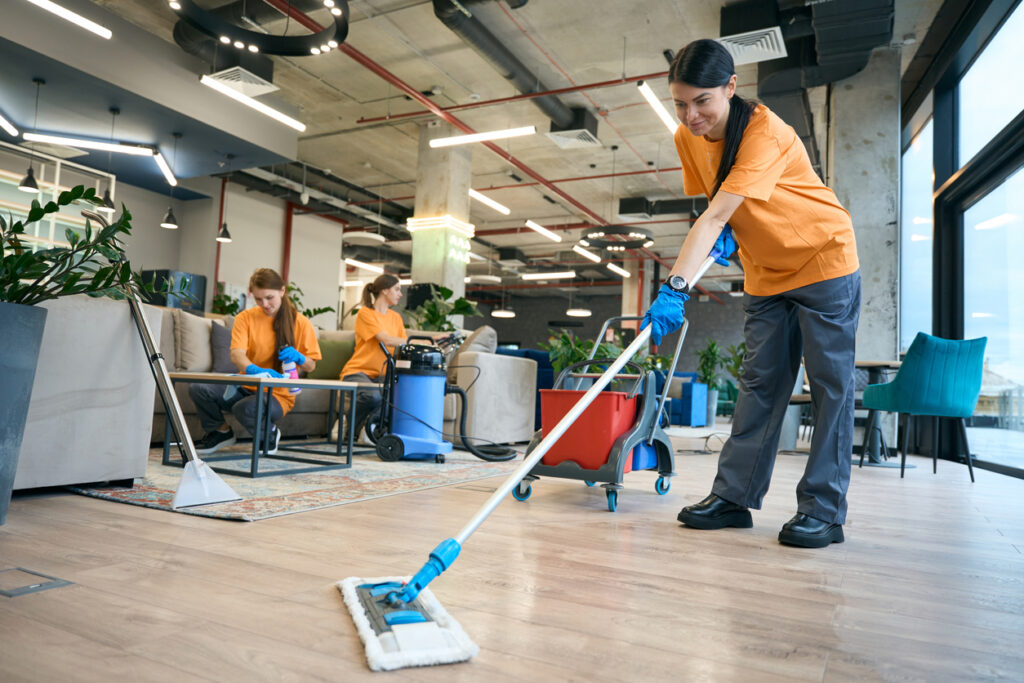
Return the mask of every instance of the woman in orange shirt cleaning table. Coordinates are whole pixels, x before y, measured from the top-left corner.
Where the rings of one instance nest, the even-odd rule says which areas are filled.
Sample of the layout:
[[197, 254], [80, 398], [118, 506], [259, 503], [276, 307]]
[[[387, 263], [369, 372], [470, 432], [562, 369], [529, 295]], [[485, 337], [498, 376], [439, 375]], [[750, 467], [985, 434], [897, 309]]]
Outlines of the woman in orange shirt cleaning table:
[[[355, 325], [356, 345], [352, 356], [342, 369], [340, 379], [359, 383], [376, 384], [380, 382], [385, 370], [386, 357], [378, 344], [383, 343], [393, 353], [396, 347], [404, 345], [407, 337], [403, 319], [391, 307], [397, 305], [402, 296], [401, 286], [397, 277], [386, 272], [364, 287], [362, 294], [362, 305], [357, 314]], [[356, 436], [369, 415], [381, 405], [382, 397], [380, 389], [374, 386], [357, 391], [355, 415]]]
[[[232, 329], [230, 358], [240, 371], [251, 375], [267, 374], [273, 377], [281, 377], [281, 363], [290, 361], [306, 372], [312, 371], [322, 357], [314, 328], [308, 319], [298, 311], [287, 297], [285, 283], [277, 272], [267, 267], [255, 271], [250, 279], [249, 290], [258, 305], [237, 314]], [[223, 417], [224, 411], [230, 411], [246, 430], [255, 437], [257, 398], [254, 387], [238, 387], [238, 391], [226, 391], [223, 385], [191, 384], [189, 390], [206, 435], [196, 442], [196, 453], [208, 454], [237, 442], [234, 433]], [[277, 424], [294, 406], [295, 396], [288, 388], [274, 388], [271, 400], [267, 426], [270, 430], [268, 453], [275, 454], [281, 437]]]
[[733, 60], [723, 46], [712, 40], [698, 40], [686, 46], [675, 58], [669, 70], [670, 89], [681, 125], [673, 138], [682, 164], [684, 189], [688, 195], [706, 194], [710, 206], [694, 223], [668, 276], [644, 321], [652, 326], [652, 342], [681, 327], [688, 284], [715, 243], [729, 254], [736, 248], [745, 273], [744, 292], [746, 352], [731, 434], [723, 448], [711, 494], [699, 503], [682, 508], [677, 519], [691, 528], [752, 527], [750, 508], [759, 509], [769, 485], [784, 416], [803, 354], [811, 389], [816, 425], [804, 474], [797, 487], [797, 514], [781, 528], [780, 543], [815, 548], [842, 541], [851, 462], [854, 409], [854, 346], [861, 299], [861, 283], [852, 222], [847, 212], [814, 172], [805, 149], [793, 129], [767, 108], [737, 97]]

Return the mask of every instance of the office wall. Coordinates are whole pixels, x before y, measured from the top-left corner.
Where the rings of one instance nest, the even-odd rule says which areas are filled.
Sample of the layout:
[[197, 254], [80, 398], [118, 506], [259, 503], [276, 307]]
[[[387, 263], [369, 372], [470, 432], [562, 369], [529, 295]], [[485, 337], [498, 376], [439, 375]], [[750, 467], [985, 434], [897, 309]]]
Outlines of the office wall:
[[290, 269], [289, 280], [303, 290], [302, 302], [308, 309], [330, 306], [336, 311], [315, 316], [311, 321], [319, 327], [332, 330], [338, 328], [339, 268], [342, 245], [342, 224], [315, 216], [297, 215], [293, 217]]
[[181, 231], [161, 228], [159, 224], [162, 220], [169, 206], [173, 206], [175, 215], [180, 219], [183, 202], [170, 200], [168, 196], [119, 182], [116, 187], [115, 204], [119, 210], [123, 203], [131, 213], [132, 235], [125, 240], [126, 253], [134, 268], [147, 270], [164, 269], [177, 269], [181, 236]]

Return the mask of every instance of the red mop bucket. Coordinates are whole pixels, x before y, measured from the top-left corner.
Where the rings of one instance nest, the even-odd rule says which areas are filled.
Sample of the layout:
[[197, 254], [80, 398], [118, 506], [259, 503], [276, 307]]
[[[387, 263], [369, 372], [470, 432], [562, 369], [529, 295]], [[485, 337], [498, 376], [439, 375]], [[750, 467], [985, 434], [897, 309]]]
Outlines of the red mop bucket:
[[[604, 391], [598, 394], [596, 398], [543, 457], [542, 464], [552, 466], [568, 460], [575, 462], [585, 469], [596, 470], [606, 463], [615, 440], [634, 425], [636, 418], [638, 397], [628, 398], [628, 393]], [[542, 433], [546, 436], [580, 399], [584, 391], [558, 389], [541, 389], [541, 409]], [[625, 462], [624, 472], [632, 471], [632, 457]]]

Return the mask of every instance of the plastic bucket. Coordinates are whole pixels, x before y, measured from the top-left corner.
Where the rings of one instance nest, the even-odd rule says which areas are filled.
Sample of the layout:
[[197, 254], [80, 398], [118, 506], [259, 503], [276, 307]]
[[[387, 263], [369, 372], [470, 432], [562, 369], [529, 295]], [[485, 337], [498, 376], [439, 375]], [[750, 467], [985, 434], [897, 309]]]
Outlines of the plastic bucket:
[[[606, 463], [615, 440], [635, 424], [638, 397], [628, 398], [626, 392], [601, 392], [589, 406], [549, 450], [542, 459], [543, 464], [551, 466], [566, 461], [573, 461], [585, 469], [596, 470]], [[586, 392], [571, 390], [540, 389], [542, 431], [544, 435], [550, 432]], [[624, 471], [632, 471], [632, 457], [628, 457]]]

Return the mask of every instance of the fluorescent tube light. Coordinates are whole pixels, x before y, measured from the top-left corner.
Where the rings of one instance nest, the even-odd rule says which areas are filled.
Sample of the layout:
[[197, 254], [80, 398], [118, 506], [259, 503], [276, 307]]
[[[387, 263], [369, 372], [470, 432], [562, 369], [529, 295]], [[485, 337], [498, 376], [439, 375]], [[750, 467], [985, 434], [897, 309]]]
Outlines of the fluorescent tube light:
[[306, 131], [306, 125], [267, 105], [241, 93], [213, 78], [204, 75], [200, 79], [201, 83], [259, 112], [284, 124], [300, 132]]
[[471, 278], [469, 276], [465, 276], [464, 279], [464, 283], [467, 284], [471, 282]]
[[366, 263], [350, 258], [345, 258], [344, 262], [350, 265], [379, 274], [383, 274], [384, 270], [382, 267]]
[[572, 251], [583, 256], [591, 261], [596, 263], [600, 263], [601, 258], [577, 244], [573, 246]]
[[31, 3], [42, 9], [50, 12], [59, 17], [77, 25], [105, 39], [109, 40], [112, 36], [111, 30], [96, 23], [49, 0], [27, 0]]
[[1022, 220], [1020, 216], [1012, 213], [1005, 213], [973, 225], [975, 230], [987, 230], [999, 228]]
[[19, 136], [19, 130], [0, 113], [0, 127], [11, 136], [15, 138]]
[[922, 234], [911, 234], [911, 242], [927, 241], [931, 241], [931, 236]]
[[628, 278], [631, 277], [631, 273], [613, 263], [609, 263], [605, 266], [610, 270], [618, 274], [624, 278]]
[[423, 218], [408, 218], [406, 226], [407, 230], [411, 233], [421, 230], [440, 229], [446, 228], [451, 229], [459, 233], [468, 238], [473, 238], [475, 231], [475, 225], [461, 221], [447, 214], [441, 217]]
[[60, 145], [118, 153], [130, 155], [152, 157], [155, 153], [152, 148], [143, 146], [87, 140], [69, 137], [26, 132], [21, 135], [25, 140], [37, 142], [51, 143]]
[[408, 286], [413, 284], [413, 280], [410, 278], [401, 278], [403, 279], [399, 279], [399, 284], [402, 285]]
[[503, 281], [500, 276], [488, 274], [481, 274], [477, 275], [473, 275], [469, 277], [469, 281], [477, 283], [486, 282], [488, 283], [499, 284]]
[[536, 130], [535, 126], [529, 126], [464, 135], [436, 138], [429, 141], [430, 148], [434, 148], [458, 145], [484, 141], [510, 138], [535, 134]]
[[155, 161], [163, 174], [169, 185], [173, 186], [177, 186], [178, 182], [166, 161], [161, 153], [157, 152], [154, 156]]
[[346, 280], [343, 284], [344, 287], [364, 287], [364, 282], [360, 280]]
[[679, 124], [675, 121], [654, 92], [647, 83], [643, 81], [639, 81], [637, 85], [640, 92], [668, 129], [671, 134], [674, 134]]
[[562, 242], [562, 237], [531, 220], [525, 221], [525, 226], [535, 231], [553, 241], [558, 242]]
[[576, 271], [562, 271], [559, 272], [525, 273], [520, 276], [524, 280], [544, 280], [565, 279], [576, 278]]
[[511, 211], [509, 208], [471, 188], [469, 191], [469, 196], [484, 204], [498, 212], [504, 215], [509, 215]]

